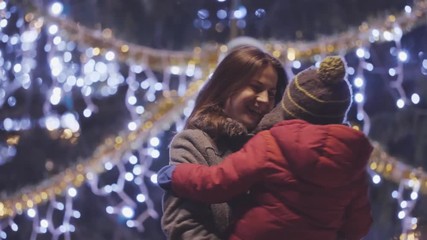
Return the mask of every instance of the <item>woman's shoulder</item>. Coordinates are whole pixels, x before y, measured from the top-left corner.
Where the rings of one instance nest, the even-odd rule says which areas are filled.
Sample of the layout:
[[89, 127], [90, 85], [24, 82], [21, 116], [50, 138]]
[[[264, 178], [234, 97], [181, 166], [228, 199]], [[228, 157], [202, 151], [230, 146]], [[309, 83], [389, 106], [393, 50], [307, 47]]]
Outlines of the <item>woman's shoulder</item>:
[[205, 132], [203, 130], [197, 129], [184, 129], [175, 135], [172, 139], [170, 143], [170, 149], [182, 148], [189, 149], [199, 149], [199, 151], [204, 151], [204, 149], [209, 148], [217, 148], [215, 141]]
[[172, 139], [171, 145], [175, 142], [185, 141], [197, 143], [211, 143], [213, 142], [211, 138], [207, 133], [202, 130], [198, 129], [184, 129], [176, 134]]
[[170, 146], [170, 159], [171, 163], [184, 163], [182, 162], [196, 163], [208, 165], [211, 165], [219, 162], [222, 157], [214, 141], [210, 138], [208, 134], [201, 130], [197, 129], [187, 129], [178, 133], [172, 140]]

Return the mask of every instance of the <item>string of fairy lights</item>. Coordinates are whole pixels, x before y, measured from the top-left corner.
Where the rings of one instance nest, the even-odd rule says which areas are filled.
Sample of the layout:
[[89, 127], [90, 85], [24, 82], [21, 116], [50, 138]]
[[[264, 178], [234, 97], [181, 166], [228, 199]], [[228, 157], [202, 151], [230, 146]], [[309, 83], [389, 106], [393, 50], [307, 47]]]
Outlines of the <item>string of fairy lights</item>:
[[[33, 224], [30, 239], [37, 239], [37, 235], [49, 233], [53, 239], [70, 239], [75, 229], [72, 220], [80, 218], [81, 213], [72, 206], [82, 184], [87, 184], [96, 196], [116, 196], [117, 202], [104, 208], [107, 213], [120, 215], [127, 219], [124, 223], [129, 227], [144, 231], [144, 221], [148, 218], [159, 218], [159, 213], [155, 210], [144, 178], [150, 179], [152, 184], [156, 183], [156, 174], [150, 168], [152, 162], [162, 154], [158, 149], [161, 140], [158, 135], [174, 126], [176, 131], [182, 130], [185, 118], [190, 114], [195, 94], [214, 68], [220, 58], [228, 49], [226, 45], [208, 44], [195, 48], [191, 51], [176, 51], [156, 50], [115, 39], [110, 29], [95, 31], [61, 17], [63, 6], [57, 1], [49, 7], [50, 16], [35, 11], [26, 13], [15, 22], [12, 17], [19, 10], [8, 1], [0, 0], [0, 41], [4, 48], [0, 52], [0, 107], [17, 105], [13, 95], [17, 89], [46, 88], [47, 96], [43, 106], [43, 117], [35, 121], [27, 117], [2, 119], [0, 129], [12, 132], [27, 130], [36, 124], [52, 133], [53, 137], [67, 140], [71, 144], [77, 142], [81, 132], [78, 114], [88, 118], [98, 111], [94, 98], [104, 98], [116, 94], [119, 87], [126, 84], [125, 105], [131, 116], [126, 128], [116, 136], [108, 137], [89, 158], [79, 160], [76, 164], [36, 185], [26, 187], [14, 193], [0, 196], [0, 239], [7, 239], [8, 231], [19, 231], [20, 226], [13, 220], [19, 215], [26, 215]], [[351, 29], [344, 33], [319, 39], [315, 42], [295, 42], [285, 43], [273, 41], [261, 42], [270, 53], [282, 61], [291, 76], [293, 69], [300, 69], [304, 60], [318, 64], [325, 55], [338, 53], [343, 56], [353, 51], [358, 58], [358, 64], [348, 67], [348, 74], [355, 90], [354, 98], [357, 109], [357, 120], [363, 123], [361, 130], [368, 134], [370, 128], [370, 119], [364, 108], [366, 80], [365, 72], [373, 71], [376, 67], [370, 60], [370, 49], [373, 43], [384, 42], [393, 43], [389, 53], [396, 58], [397, 65], [389, 68], [386, 74], [395, 80], [390, 82], [390, 88], [396, 90], [396, 106], [400, 108], [421, 102], [417, 92], [407, 93], [402, 86], [404, 80], [403, 65], [410, 57], [401, 44], [401, 37], [415, 27], [424, 23], [427, 12], [427, 1], [419, 0], [405, 7], [402, 13], [364, 23], [357, 29]], [[392, 195], [398, 202], [401, 209], [397, 214], [402, 221], [402, 239], [410, 239], [417, 226], [417, 219], [411, 213], [420, 194], [427, 194], [427, 172], [407, 165], [388, 155], [380, 146], [376, 145], [369, 167], [373, 183], [377, 184], [384, 178], [398, 183], [399, 187]], [[34, 71], [38, 65], [35, 58], [39, 54], [37, 45], [44, 33], [47, 38], [42, 50], [47, 57], [52, 84], [34, 78]], [[1, 163], [12, 161], [16, 151], [15, 147], [19, 142], [19, 135], [11, 134], [5, 143], [0, 143]], [[77, 92], [84, 101], [87, 107], [80, 113], [65, 103]], [[111, 183], [102, 185], [99, 180], [102, 175], [117, 170], [117, 176]], [[60, 114], [55, 108], [61, 104], [66, 105], [68, 111]], [[62, 221], [54, 221], [53, 214], [62, 211]], [[125, 187], [132, 186], [138, 194], [132, 195]], [[127, 75], [121, 72], [120, 63], [127, 66]], [[7, 29], [10, 24], [16, 24], [15, 32]], [[427, 71], [427, 63], [420, 66], [422, 72]], [[409, 198], [406, 197], [405, 191], [410, 191]]]

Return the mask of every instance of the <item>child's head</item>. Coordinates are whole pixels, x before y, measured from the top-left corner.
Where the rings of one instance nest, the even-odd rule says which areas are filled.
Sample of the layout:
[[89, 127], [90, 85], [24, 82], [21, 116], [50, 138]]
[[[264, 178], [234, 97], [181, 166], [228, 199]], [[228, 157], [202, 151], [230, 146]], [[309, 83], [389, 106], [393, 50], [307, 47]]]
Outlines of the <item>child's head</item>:
[[301, 119], [314, 124], [339, 124], [344, 122], [348, 111], [352, 101], [352, 92], [348, 82], [345, 78], [346, 73], [345, 64], [341, 58], [336, 56], [326, 57], [321, 63], [319, 68], [312, 67], [305, 70], [296, 75], [293, 81], [286, 88], [281, 104], [284, 114], [284, 119]]
[[346, 73], [345, 64], [341, 58], [336, 56], [326, 57], [321, 63], [319, 68], [312, 67], [305, 70], [296, 75], [286, 88], [281, 103], [273, 111], [265, 116], [257, 127], [257, 131], [267, 129], [283, 119], [301, 119], [314, 124], [339, 124], [344, 122], [348, 111], [352, 101], [352, 92], [349, 84], [345, 78]]

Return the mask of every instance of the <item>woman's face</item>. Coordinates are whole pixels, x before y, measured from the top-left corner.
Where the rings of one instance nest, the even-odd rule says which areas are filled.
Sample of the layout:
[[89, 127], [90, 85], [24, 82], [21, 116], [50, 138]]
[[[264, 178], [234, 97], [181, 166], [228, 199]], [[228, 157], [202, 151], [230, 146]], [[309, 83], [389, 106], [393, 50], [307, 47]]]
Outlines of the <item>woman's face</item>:
[[274, 99], [276, 92], [276, 87], [278, 79], [277, 73], [273, 67], [269, 65], [269, 66], [262, 70], [261, 73], [255, 76], [249, 81], [247, 85], [228, 98], [226, 102], [224, 111], [232, 118], [240, 122], [250, 131], [254, 129], [264, 115], [272, 109], [274, 105]]

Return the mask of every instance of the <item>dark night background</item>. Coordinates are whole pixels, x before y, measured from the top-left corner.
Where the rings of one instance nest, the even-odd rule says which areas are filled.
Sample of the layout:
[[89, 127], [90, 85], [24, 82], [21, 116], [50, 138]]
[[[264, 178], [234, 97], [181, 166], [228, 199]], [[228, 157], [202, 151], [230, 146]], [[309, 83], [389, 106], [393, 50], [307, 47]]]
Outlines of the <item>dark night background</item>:
[[[272, 40], [288, 42], [305, 41], [315, 41], [321, 37], [355, 29], [364, 22], [374, 18], [384, 18], [388, 15], [401, 12], [405, 5], [411, 5], [413, 1], [391, 0], [259, 0], [248, 1], [228, 0], [223, 1], [187, 0], [63, 0], [64, 9], [63, 13], [66, 18], [90, 29], [111, 29], [115, 38], [135, 44], [161, 50], [187, 51], [206, 43], [218, 43], [225, 44], [235, 36], [249, 36], [265, 41]], [[12, 136], [19, 136], [15, 155], [9, 159], [4, 155], [0, 155], [0, 198], [53, 176], [75, 163], [79, 159], [91, 156], [95, 148], [106, 138], [120, 133], [130, 119], [130, 115], [124, 104], [128, 86], [122, 83], [116, 94], [106, 97], [92, 97], [92, 101], [98, 108], [98, 112], [87, 118], [80, 116], [86, 104], [80, 94], [73, 94], [72, 103], [56, 105], [53, 111], [63, 113], [71, 109], [79, 114], [80, 134], [75, 144], [71, 143], [34, 124], [43, 116], [43, 103], [46, 98], [46, 91], [53, 83], [43, 47], [47, 39], [47, 34], [41, 34], [37, 46], [37, 67], [33, 70], [31, 82], [34, 86], [30, 90], [18, 89], [12, 93], [18, 103], [0, 105], [0, 123], [6, 118], [29, 117], [32, 128], [20, 131], [7, 131], [0, 125], [0, 147], [7, 146], [6, 140]], [[416, 168], [427, 168], [427, 91], [427, 78], [422, 70], [422, 63], [427, 52], [427, 24], [421, 24], [402, 36], [402, 48], [408, 51], [409, 59], [403, 66], [404, 77], [403, 88], [408, 94], [417, 91], [421, 98], [420, 103], [399, 109], [395, 105], [397, 93], [390, 86], [386, 71], [397, 63], [390, 55], [390, 48], [393, 43], [373, 43], [370, 47], [370, 61], [375, 67], [374, 71], [364, 73], [366, 78], [365, 109], [371, 120], [370, 138], [379, 142], [389, 154]], [[141, 232], [127, 227], [123, 218], [118, 215], [106, 213], [105, 207], [118, 201], [114, 193], [106, 197], [94, 195], [87, 185], [82, 185], [73, 207], [82, 213], [80, 218], [71, 220], [77, 229], [72, 235], [72, 239], [92, 240], [111, 239], [165, 239], [160, 227], [159, 219], [149, 218], [144, 223], [145, 230]], [[399, 184], [384, 179], [378, 184], [372, 184], [371, 195], [375, 223], [366, 239], [371, 240], [397, 239], [401, 231], [401, 224], [397, 216], [398, 207], [396, 199], [390, 197]], [[48, 6], [54, 2], [45, 0], [6, 1], [11, 14], [10, 22], [16, 22], [29, 11], [37, 10], [46, 14]], [[157, 135], [161, 140], [159, 145], [160, 157], [152, 162], [150, 169], [155, 172], [168, 162], [168, 144], [177, 128], [172, 124], [171, 129]], [[230, 10], [243, 5], [247, 10], [245, 27], [238, 28], [228, 18], [219, 20], [215, 13], [220, 9]], [[8, 235], [8, 239], [29, 239], [32, 229], [32, 223], [24, 213], [13, 220], [19, 225], [19, 231], [13, 232], [9, 228], [3, 229]], [[427, 227], [427, 210], [425, 197], [421, 193], [413, 214], [419, 218], [419, 226], [421, 230]], [[163, 192], [145, 176], [145, 182], [156, 210], [161, 214], [161, 199]], [[18, 51], [7, 49], [5, 43], [0, 43], [3, 58], [18, 59], [22, 57]], [[100, 183], [107, 184], [117, 177], [117, 172], [110, 171], [100, 175]], [[350, 66], [356, 66], [358, 59], [352, 51], [344, 55]], [[6, 34], [19, 33], [18, 29], [12, 25], [1, 30]], [[356, 120], [357, 109], [354, 105], [349, 116], [357, 125], [362, 123]], [[137, 190], [129, 186], [125, 190], [135, 196]], [[49, 234], [39, 235], [38, 239], [52, 239]], [[200, 19], [201, 9], [205, 10], [210, 14]], [[128, 69], [120, 64], [122, 74], [126, 76]], [[142, 211], [145, 206], [138, 206], [135, 211]], [[295, 74], [302, 69], [292, 69]], [[427, 239], [425, 232], [420, 239]], [[41, 211], [45, 211], [46, 207], [40, 206]]]

